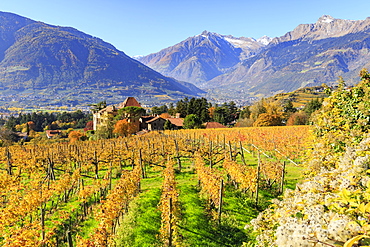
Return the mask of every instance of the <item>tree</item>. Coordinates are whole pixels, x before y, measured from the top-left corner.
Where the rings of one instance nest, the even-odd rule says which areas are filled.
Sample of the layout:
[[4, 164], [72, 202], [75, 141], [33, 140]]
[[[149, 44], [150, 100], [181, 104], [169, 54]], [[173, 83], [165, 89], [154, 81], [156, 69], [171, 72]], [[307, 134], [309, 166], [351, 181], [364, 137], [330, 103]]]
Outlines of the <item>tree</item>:
[[145, 115], [146, 113], [145, 109], [144, 109], [140, 107], [132, 106], [128, 106], [118, 110], [118, 113], [116, 117], [114, 118], [117, 120], [128, 119], [129, 122], [135, 122], [139, 120], [141, 116]]
[[153, 115], [159, 115], [163, 113], [167, 113], [168, 111], [168, 107], [165, 105], [163, 105], [159, 107], [155, 106], [151, 108], [151, 111]]
[[124, 137], [135, 133], [139, 130], [139, 126], [134, 122], [128, 122], [127, 118], [122, 120], [118, 120], [114, 126], [114, 128], [113, 133], [117, 134], [119, 136]]
[[90, 121], [86, 123], [84, 130], [85, 132], [91, 130], [93, 130], [93, 121]]
[[306, 125], [308, 122], [309, 117], [304, 111], [300, 111], [292, 114], [287, 121], [286, 125], [288, 126], [297, 125]]
[[304, 109], [302, 110], [309, 116], [311, 116], [312, 113], [321, 108], [322, 104], [322, 102], [320, 102], [318, 98], [314, 98], [316, 99], [313, 99], [305, 105]]
[[361, 82], [350, 90], [340, 87], [336, 90], [327, 98], [324, 101], [321, 108], [312, 114], [311, 120], [314, 124], [315, 145], [320, 146], [315, 151], [318, 157], [326, 157], [325, 160], [312, 160], [309, 166], [314, 170], [318, 171], [323, 166], [332, 168], [336, 166], [339, 158], [345, 151], [349, 147], [353, 147], [361, 142], [364, 138], [368, 137], [370, 130], [370, 74], [365, 68], [360, 72]]
[[191, 115], [186, 116], [184, 120], [183, 127], [186, 129], [191, 129], [200, 128], [202, 123], [197, 115], [193, 114], [189, 114]]
[[239, 119], [245, 119], [250, 118], [251, 113], [250, 108], [250, 106], [246, 106], [240, 113], [239, 115]]
[[289, 114], [297, 112], [297, 108], [294, 107], [292, 101], [290, 100], [288, 101], [283, 105], [283, 109], [284, 113]]
[[0, 130], [0, 140], [2, 145], [8, 146], [14, 142], [17, 141], [17, 137], [13, 131], [5, 127], [1, 127]]
[[176, 109], [173, 104], [174, 103], [170, 103], [169, 105], [168, 112], [171, 116], [176, 116], [174, 115], [178, 112], [176, 112]]
[[96, 104], [92, 104], [89, 106], [93, 106], [92, 107], [91, 111], [94, 112], [94, 113], [99, 111], [107, 107], [107, 105], [106, 101], [102, 101]]
[[164, 125], [164, 130], [173, 130], [174, 129], [174, 125], [168, 120], [167, 119]]
[[267, 112], [266, 108], [264, 104], [265, 99], [261, 99], [261, 100], [252, 105], [249, 109], [250, 109], [250, 117], [255, 121], [256, 121], [259, 115]]
[[257, 127], [268, 126], [280, 126], [282, 125], [282, 121], [281, 116], [275, 114], [263, 113], [259, 115], [257, 119], [254, 123], [253, 126]]
[[71, 143], [75, 143], [74, 142], [84, 139], [82, 138], [85, 137], [85, 134], [79, 131], [73, 130], [75, 131], [71, 131], [68, 135], [68, 139], [69, 138]]
[[225, 103], [221, 106], [216, 106], [215, 109], [210, 109], [212, 110], [213, 120], [222, 124], [225, 125], [229, 124], [236, 120], [239, 116], [238, 110], [234, 102], [232, 101], [228, 103]]
[[216, 107], [213, 112], [213, 119], [214, 121], [222, 124], [225, 125], [227, 124], [227, 109], [223, 107]]
[[184, 99], [177, 102], [176, 107], [176, 112], [179, 113], [180, 113], [180, 117], [186, 117], [188, 114], [188, 106], [189, 100], [186, 96]]

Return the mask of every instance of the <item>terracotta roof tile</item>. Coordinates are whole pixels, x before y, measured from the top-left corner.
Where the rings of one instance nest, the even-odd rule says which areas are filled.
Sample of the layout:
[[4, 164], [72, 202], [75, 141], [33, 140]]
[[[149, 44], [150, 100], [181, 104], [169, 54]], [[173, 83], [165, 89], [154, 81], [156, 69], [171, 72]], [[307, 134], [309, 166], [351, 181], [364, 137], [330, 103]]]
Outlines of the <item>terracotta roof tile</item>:
[[125, 101], [117, 105], [117, 107], [118, 109], [130, 106], [141, 107], [140, 103], [133, 97], [127, 97]]
[[147, 121], [146, 122], [146, 123], [150, 123], [156, 121], [156, 120], [162, 118], [158, 116], [156, 117], [155, 117]]
[[168, 119], [171, 123], [171, 124], [175, 125], [179, 127], [182, 127], [183, 125], [184, 119], [180, 118], [168, 118], [167, 121]]
[[227, 128], [227, 127], [217, 122], [207, 122], [205, 125], [206, 129], [213, 128]]

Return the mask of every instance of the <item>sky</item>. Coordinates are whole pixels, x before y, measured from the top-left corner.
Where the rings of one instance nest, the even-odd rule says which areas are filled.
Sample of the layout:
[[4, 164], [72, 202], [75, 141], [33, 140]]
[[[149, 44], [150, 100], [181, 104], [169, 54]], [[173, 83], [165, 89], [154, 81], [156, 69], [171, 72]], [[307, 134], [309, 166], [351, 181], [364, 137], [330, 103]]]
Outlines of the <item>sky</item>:
[[265, 35], [272, 37], [279, 37], [292, 30], [300, 24], [314, 23], [323, 15], [330, 15], [335, 18], [341, 19], [362, 20], [370, 16], [370, 0], [364, 0], [0, 0], [0, 11], [14, 13], [38, 21], [44, 22], [48, 24], [73, 27], [81, 31], [104, 40], [130, 56], [147, 55], [176, 44], [188, 38], [199, 34], [204, 30], [237, 37], [252, 37], [257, 39]]

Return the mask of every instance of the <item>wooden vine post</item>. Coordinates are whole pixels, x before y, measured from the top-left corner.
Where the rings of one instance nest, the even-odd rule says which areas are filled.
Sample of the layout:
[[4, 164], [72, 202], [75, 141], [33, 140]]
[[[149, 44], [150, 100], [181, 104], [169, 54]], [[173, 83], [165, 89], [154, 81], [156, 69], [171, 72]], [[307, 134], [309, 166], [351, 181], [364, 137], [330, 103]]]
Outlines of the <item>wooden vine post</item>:
[[41, 204], [40, 211], [40, 215], [41, 231], [41, 236], [42, 240], [45, 240], [45, 211], [42, 205]]
[[145, 178], [146, 177], [145, 170], [143, 163], [142, 156], [142, 151], [143, 150], [139, 149], [139, 164], [142, 171], [142, 178]]
[[230, 141], [228, 143], [230, 156], [230, 160], [235, 160], [233, 158], [232, 151], [232, 147]]
[[173, 214], [172, 216], [173, 206], [172, 197], [169, 197], [169, 222], [168, 237], [169, 235], [168, 242], [168, 246], [171, 247], [172, 247], [172, 243], [173, 241], [172, 242], [173, 235], [172, 237], [173, 233], [172, 222]]
[[259, 197], [258, 199], [259, 189], [259, 180], [260, 168], [261, 164], [260, 153], [258, 150], [258, 163], [257, 167], [256, 182], [255, 203], [256, 208], [258, 205], [258, 201]]
[[244, 156], [244, 152], [241, 140], [239, 143], [240, 145], [240, 149], [241, 159], [244, 165], [246, 165], [245, 157]]
[[212, 153], [213, 149], [212, 141], [210, 141], [209, 157], [209, 161], [210, 163], [209, 164], [211, 169], [213, 166], [213, 151]]
[[13, 175], [12, 168], [13, 167], [11, 163], [11, 154], [9, 150], [9, 147], [6, 147], [6, 153], [7, 163], [7, 167], [8, 175], [12, 176]]
[[280, 194], [284, 193], [283, 192], [284, 181], [285, 177], [285, 173], [286, 161], [284, 161], [283, 164], [281, 178], [280, 190]]
[[220, 182], [219, 197], [218, 214], [218, 223], [220, 226], [221, 222], [222, 206], [223, 200], [223, 196], [224, 182], [222, 178]]
[[181, 165], [181, 161], [179, 155], [179, 147], [177, 142], [175, 138], [174, 140], [176, 151], [176, 157], [178, 165], [179, 172], [180, 171], [181, 171], [182, 166]]
[[94, 153], [94, 157], [93, 162], [95, 170], [95, 179], [99, 179], [99, 173], [98, 175], [99, 169], [98, 163], [97, 152], [95, 148]]

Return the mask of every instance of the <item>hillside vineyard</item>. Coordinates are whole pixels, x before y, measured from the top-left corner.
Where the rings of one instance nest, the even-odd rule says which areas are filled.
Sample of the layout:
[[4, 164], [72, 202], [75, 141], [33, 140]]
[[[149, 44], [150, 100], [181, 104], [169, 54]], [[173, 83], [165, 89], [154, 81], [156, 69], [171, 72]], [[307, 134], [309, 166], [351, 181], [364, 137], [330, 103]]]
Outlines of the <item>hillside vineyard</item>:
[[[115, 241], [122, 221], [129, 212], [129, 202], [141, 194], [141, 183], [151, 179], [154, 170], [163, 171], [164, 178], [161, 203], [162, 219], [160, 234], [162, 243], [187, 241], [178, 237], [180, 230], [177, 223], [179, 219], [177, 194], [181, 195], [181, 191], [176, 189], [174, 172], [181, 174], [194, 165], [203, 193], [209, 201], [210, 207], [216, 209], [215, 222], [220, 221], [222, 200], [219, 196], [221, 179], [225, 184], [229, 183], [224, 172], [230, 174], [230, 180], [239, 185], [241, 190], [255, 200], [258, 196], [258, 188], [263, 183], [271, 184], [274, 179], [276, 187], [270, 185], [270, 190], [281, 190], [280, 186], [282, 163], [276, 167], [275, 176], [271, 164], [276, 163], [277, 159], [261, 162], [257, 165], [240, 167], [244, 158], [243, 152], [253, 152], [256, 156], [274, 156], [284, 160], [298, 158], [305, 148], [309, 127], [278, 127], [274, 128], [255, 128], [241, 129], [168, 131], [141, 136], [126, 138], [65, 144], [13, 146], [2, 148], [0, 179], [1, 191], [0, 230], [3, 237], [0, 242], [5, 246], [61, 246], [68, 243], [78, 246], [112, 246]], [[86, 231], [86, 222], [95, 221], [93, 227]], [[209, 169], [206, 173], [214, 179], [205, 179], [205, 169]], [[264, 172], [264, 166], [269, 166], [269, 174]], [[171, 209], [166, 208], [171, 202]], [[224, 162], [224, 168], [219, 166]]]

